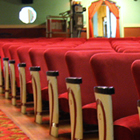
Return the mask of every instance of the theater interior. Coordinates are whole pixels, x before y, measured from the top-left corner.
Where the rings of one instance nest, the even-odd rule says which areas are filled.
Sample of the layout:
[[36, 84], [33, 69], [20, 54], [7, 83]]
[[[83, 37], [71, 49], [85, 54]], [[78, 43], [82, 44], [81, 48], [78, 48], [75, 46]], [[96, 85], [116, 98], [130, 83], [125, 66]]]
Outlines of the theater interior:
[[35, 0], [0, 0], [0, 81], [0, 139], [3, 140], [91, 140], [140, 140], [140, 19], [139, 15], [140, 11], [140, 1], [138, 0], [83, 0], [53, 0], [49, 1], [43, 0], [39, 1]]

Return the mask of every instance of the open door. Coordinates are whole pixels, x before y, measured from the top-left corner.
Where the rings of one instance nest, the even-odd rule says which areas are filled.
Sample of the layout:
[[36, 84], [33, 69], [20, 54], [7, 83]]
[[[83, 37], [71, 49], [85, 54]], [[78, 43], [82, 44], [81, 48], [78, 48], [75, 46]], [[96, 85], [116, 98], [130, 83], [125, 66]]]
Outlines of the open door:
[[[108, 6], [109, 9], [113, 14], [116, 18], [116, 36], [114, 37], [120, 37], [119, 24], [119, 8], [115, 5], [117, 4], [109, 0], [106, 0], [102, 1], [104, 0], [100, 0], [95, 2], [94, 2], [89, 6], [88, 11], [89, 25], [89, 37], [94, 37], [94, 31], [92, 19], [95, 14], [101, 6], [103, 4], [107, 6]], [[105, 18], [106, 17], [102, 18], [105, 19]]]
[[102, 4], [98, 10], [93, 17], [93, 26], [94, 32], [93, 30], [94, 37], [106, 37], [108, 38], [113, 37], [111, 38], [116, 37], [116, 18], [113, 13], [112, 14], [108, 6]]

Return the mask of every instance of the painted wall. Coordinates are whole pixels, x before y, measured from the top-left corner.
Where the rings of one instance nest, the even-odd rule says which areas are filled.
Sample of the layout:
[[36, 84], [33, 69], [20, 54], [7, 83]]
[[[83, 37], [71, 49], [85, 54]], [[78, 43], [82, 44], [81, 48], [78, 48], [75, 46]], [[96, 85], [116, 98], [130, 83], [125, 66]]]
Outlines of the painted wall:
[[[21, 4], [21, 0], [0, 0], [0, 26], [3, 25], [24, 25], [18, 18], [19, 11], [20, 11], [23, 6], [31, 6], [36, 10], [37, 14], [37, 20], [32, 24], [39, 25], [45, 24], [46, 16], [49, 15], [57, 15], [62, 12], [66, 11], [70, 9], [69, 2], [69, 0], [34, 0], [34, 3], [30, 5]], [[139, 17], [140, 9], [140, 0], [136, 1], [132, 0], [116, 0], [118, 6], [119, 5], [121, 7], [120, 10], [120, 24], [121, 36], [123, 36], [123, 27], [129, 27], [133, 26], [140, 27], [140, 15]], [[82, 0], [82, 5], [86, 7], [88, 7], [93, 0]], [[86, 18], [86, 13], [84, 13], [84, 22], [85, 26], [87, 23]]]
[[18, 17], [20, 9], [25, 6], [30, 6], [34, 8], [36, 10], [37, 14], [37, 20], [32, 24], [40, 24], [38, 25], [45, 23], [46, 17], [48, 15], [59, 15], [59, 13], [66, 11], [70, 9], [69, 2], [69, 0], [38, 0], [34, 0], [33, 4], [23, 4], [22, 5], [21, 0], [0, 0], [0, 25], [8, 25], [25, 24], [21, 22]]

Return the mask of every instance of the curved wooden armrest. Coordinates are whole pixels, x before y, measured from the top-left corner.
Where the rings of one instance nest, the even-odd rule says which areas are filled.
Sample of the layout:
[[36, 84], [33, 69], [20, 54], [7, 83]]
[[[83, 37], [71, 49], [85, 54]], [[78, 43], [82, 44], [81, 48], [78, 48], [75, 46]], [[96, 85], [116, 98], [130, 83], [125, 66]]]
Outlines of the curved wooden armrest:
[[7, 58], [3, 58], [3, 62], [4, 72], [4, 77], [5, 91], [5, 98], [8, 99], [9, 97], [9, 73], [8, 62], [9, 58], [5, 57]]
[[59, 72], [57, 71], [47, 71], [46, 73], [48, 82], [48, 86], [49, 100], [49, 105], [50, 115], [49, 113], [50, 117], [50, 135], [55, 136], [53, 137], [58, 137], [58, 133], [59, 117], [59, 105], [58, 94], [58, 90], [57, 77], [59, 74]]
[[113, 140], [114, 138], [113, 125], [113, 121], [112, 104], [112, 99], [111, 95], [114, 94], [114, 88], [112, 87], [107, 87], [97, 86], [99, 87], [94, 87], [94, 90], [97, 103], [97, 115], [98, 119], [99, 133], [99, 140], [105, 139], [109, 140]]
[[12, 101], [12, 105], [16, 105], [16, 84], [15, 71], [15, 60], [9, 60], [9, 67], [10, 75], [11, 87]]
[[82, 78], [73, 77], [69, 77], [67, 78], [66, 79], [66, 83], [68, 91], [69, 105], [70, 111], [71, 127], [71, 139], [73, 140], [77, 139], [79, 140], [83, 139], [83, 122], [82, 111], [81, 94], [80, 85], [82, 82]]
[[137, 105], [139, 117], [140, 120], [140, 100], [137, 101]]
[[27, 100], [26, 96], [27, 98], [26, 91], [26, 75], [25, 70], [26, 64], [24, 63], [19, 63], [18, 66], [19, 73], [20, 85], [20, 93], [21, 107], [21, 111], [24, 115], [26, 112], [26, 101], [27, 103], [26, 99]]
[[38, 66], [33, 66], [35, 67], [30, 67], [30, 71], [32, 82], [33, 91], [34, 101], [34, 106], [35, 118], [35, 122], [41, 124], [42, 122], [42, 97], [41, 90], [40, 79], [39, 70], [40, 72], [40, 67]]
[[1, 55], [0, 57], [0, 93], [4, 92], [3, 91], [3, 78], [2, 74], [1, 61]]

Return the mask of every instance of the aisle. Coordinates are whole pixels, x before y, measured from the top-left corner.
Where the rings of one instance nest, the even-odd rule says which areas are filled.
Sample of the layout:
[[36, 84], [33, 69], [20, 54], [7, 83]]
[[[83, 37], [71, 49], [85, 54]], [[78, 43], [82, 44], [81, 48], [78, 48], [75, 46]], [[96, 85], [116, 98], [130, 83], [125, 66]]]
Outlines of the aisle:
[[[0, 94], [0, 108], [15, 124], [26, 133], [26, 135], [30, 137], [31, 140], [70, 140], [71, 136], [70, 131], [71, 133], [70, 126], [70, 125], [68, 121], [65, 121], [60, 123], [59, 132], [59, 137], [57, 138], [55, 138], [49, 135], [49, 115], [47, 115], [43, 116], [43, 121], [44, 123], [40, 125], [35, 123], [33, 114], [30, 114], [24, 115], [21, 113], [20, 112], [20, 108], [17, 106], [15, 106], [11, 105], [11, 101], [7, 99], [4, 98], [3, 94]], [[98, 140], [98, 138], [97, 133], [87, 133], [85, 134], [84, 135], [84, 139], [87, 140]]]

